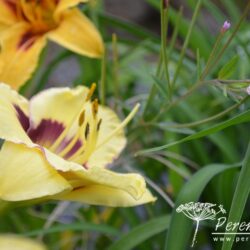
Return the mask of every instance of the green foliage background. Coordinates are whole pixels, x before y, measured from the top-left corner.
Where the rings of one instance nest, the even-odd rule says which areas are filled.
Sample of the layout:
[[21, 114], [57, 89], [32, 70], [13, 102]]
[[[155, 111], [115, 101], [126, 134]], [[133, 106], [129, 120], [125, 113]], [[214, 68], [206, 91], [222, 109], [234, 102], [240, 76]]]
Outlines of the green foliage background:
[[[250, 118], [249, 101], [246, 88], [250, 83], [249, 77], [250, 49], [250, 25], [247, 16], [250, 11], [250, 1], [245, 1], [243, 10], [238, 8], [237, 1], [220, 0], [220, 8], [212, 1], [188, 0], [185, 7], [194, 15], [190, 18], [184, 17], [182, 9], [173, 9], [170, 1], [169, 8], [164, 9], [162, 2], [155, 0], [145, 0], [161, 14], [161, 37], [145, 28], [106, 13], [100, 1], [95, 5], [84, 5], [82, 10], [93, 19], [104, 37], [107, 53], [102, 62], [95, 60], [81, 57], [65, 50], [61, 52], [41, 71], [22, 89], [22, 93], [30, 96], [45, 88], [50, 76], [64, 60], [72, 57], [77, 59], [81, 72], [73, 83], [90, 85], [93, 81], [99, 83], [98, 91], [100, 100], [115, 109], [122, 118], [126, 115], [134, 104], [138, 102], [142, 105], [139, 113], [127, 128], [128, 143], [126, 149], [118, 160], [111, 166], [115, 171], [126, 172], [139, 172], [144, 175], [152, 191], [158, 198], [156, 203], [133, 208], [108, 208], [65, 202], [50, 202], [45, 204], [15, 208], [1, 218], [0, 229], [37, 238], [44, 241], [50, 250], [97, 249], [127, 250], [131, 249], [148, 250], [155, 249], [177, 250], [188, 249], [191, 243], [191, 235], [194, 229], [192, 221], [175, 212], [175, 206], [190, 201], [199, 201], [223, 204], [231, 221], [250, 221], [249, 207], [250, 149], [246, 150], [249, 143], [249, 122]], [[210, 249], [222, 249], [222, 243], [213, 243], [211, 235], [214, 223], [202, 225], [199, 231], [195, 250], [206, 246]], [[231, 241], [223, 244], [223, 249], [249, 249], [249, 243], [237, 243], [232, 247]], [[206, 21], [205, 12], [212, 16], [218, 26], [212, 33]], [[222, 24], [228, 18], [233, 25], [226, 33], [221, 31]], [[112, 28], [126, 36], [113, 36], [107, 31]], [[172, 31], [167, 37], [167, 27], [171, 27]], [[46, 55], [45, 50], [41, 59], [41, 66]]]

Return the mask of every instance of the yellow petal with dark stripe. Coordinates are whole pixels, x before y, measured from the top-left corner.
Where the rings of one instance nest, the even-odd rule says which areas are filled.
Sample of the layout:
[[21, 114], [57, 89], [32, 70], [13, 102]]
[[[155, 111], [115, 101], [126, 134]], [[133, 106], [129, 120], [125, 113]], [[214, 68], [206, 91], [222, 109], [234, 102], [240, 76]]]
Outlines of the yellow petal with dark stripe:
[[25, 143], [29, 144], [32, 142], [24, 130], [24, 127], [28, 126], [27, 122], [28, 122], [26, 117], [28, 114], [28, 101], [23, 97], [19, 95], [16, 91], [12, 90], [9, 86], [4, 84], [0, 84], [0, 97], [1, 95], [0, 102], [0, 138], [14, 142], [21, 143]]
[[29, 26], [23, 23], [19, 23], [8, 29], [8, 31], [4, 31], [4, 34], [2, 38], [2, 49], [0, 55], [0, 81], [8, 84], [12, 86], [12, 88], [17, 89], [22, 85], [30, 78], [36, 67], [38, 62], [40, 53], [45, 45], [45, 37], [32, 34], [29, 28]]

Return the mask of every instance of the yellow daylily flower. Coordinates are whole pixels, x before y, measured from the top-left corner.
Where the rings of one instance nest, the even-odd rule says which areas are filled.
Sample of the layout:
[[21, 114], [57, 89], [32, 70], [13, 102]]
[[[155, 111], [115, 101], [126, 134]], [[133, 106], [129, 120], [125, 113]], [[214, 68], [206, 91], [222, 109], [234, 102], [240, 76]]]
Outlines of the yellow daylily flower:
[[41, 243], [37, 241], [19, 236], [11, 234], [0, 234], [0, 249], [3, 250], [46, 250], [47, 248]]
[[39, 55], [46, 43], [47, 38], [79, 54], [91, 57], [101, 57], [104, 50], [102, 39], [99, 33], [89, 19], [80, 12], [75, 6], [82, 2], [87, 2], [87, 0], [43, 0], [39, 1], [35, 0], [0, 0], [0, 41], [1, 45], [0, 62], [0, 81], [8, 83], [12, 88], [17, 89], [27, 81], [37, 66]]
[[4, 141], [0, 153], [0, 199], [7, 201], [21, 201], [33, 199], [52, 199], [78, 201], [90, 204], [112, 206], [134, 206], [156, 200], [146, 188], [144, 178], [138, 174], [124, 174], [111, 171], [104, 167], [117, 158], [126, 143], [123, 129], [139, 109], [137, 104], [125, 120], [121, 122], [115, 113], [107, 107], [99, 106], [97, 100], [90, 100], [96, 85], [93, 85], [90, 89], [80, 86], [73, 89], [67, 88], [52, 88], [39, 93], [29, 101], [6, 85], [0, 83], [0, 138]]

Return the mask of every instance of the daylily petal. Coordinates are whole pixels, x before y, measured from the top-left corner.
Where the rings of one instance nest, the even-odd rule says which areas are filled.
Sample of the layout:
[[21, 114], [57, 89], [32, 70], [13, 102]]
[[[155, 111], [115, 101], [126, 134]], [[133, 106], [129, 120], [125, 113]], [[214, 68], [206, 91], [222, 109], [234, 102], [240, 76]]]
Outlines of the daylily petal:
[[95, 205], [101, 205], [115, 207], [126, 207], [135, 206], [155, 201], [156, 200], [148, 190], [145, 190], [142, 196], [138, 199], [134, 199], [130, 194], [125, 191], [121, 189], [102, 185], [88, 185], [88, 186], [81, 188], [75, 190], [62, 196], [61, 195], [61, 199], [83, 202], [88, 204]]
[[0, 237], [0, 249], [3, 250], [46, 250], [46, 248], [44, 245], [37, 241], [26, 238], [11, 234], [1, 234]]
[[42, 151], [37, 148], [30, 148], [22, 144], [17, 144], [10, 142], [5, 142], [0, 152], [0, 199], [8, 201], [20, 201], [45, 197], [70, 190], [71, 186], [56, 170], [51, 167], [45, 159]]
[[[153, 202], [155, 199], [146, 188], [145, 180], [140, 174], [121, 174], [99, 167], [93, 167], [89, 169], [86, 169], [76, 163], [67, 161], [45, 149], [44, 148], [45, 155], [48, 162], [74, 187], [73, 191], [66, 193], [55, 195], [54, 199], [82, 201], [90, 204], [94, 204], [114, 206], [132, 206], [149, 202]], [[89, 191], [91, 197], [88, 197], [88, 189]], [[104, 192], [102, 199], [102, 188]], [[86, 187], [86, 193], [84, 192]]]
[[6, 28], [7, 28], [9, 27], [5, 24], [0, 22], [0, 32], [2, 32], [6, 30]]
[[60, 0], [55, 10], [54, 15], [54, 17], [57, 21], [60, 17], [60, 16], [63, 12], [64, 11], [79, 4], [80, 3], [88, 2], [88, 0]]
[[39, 57], [41, 51], [45, 45], [45, 38], [46, 37], [32, 34], [28, 25], [24, 23], [19, 23], [6, 30], [3, 34], [1, 38], [1, 42], [0, 65], [1, 65], [0, 70], [0, 80], [7, 83], [13, 87], [13, 88], [18, 89], [22, 85], [28, 80], [35, 69], [37, 65]]
[[0, 84], [0, 97], [1, 95], [0, 102], [0, 139], [8, 140], [19, 143], [26, 143], [28, 144], [32, 142], [23, 129], [28, 127], [27, 121], [28, 107], [28, 101], [23, 97], [19, 95], [16, 91], [12, 90], [9, 86], [4, 84]]
[[86, 87], [80, 86], [73, 89], [67, 88], [52, 88], [43, 91], [31, 98], [30, 103], [30, 116], [32, 124], [32, 127], [36, 127], [41, 123], [42, 119], [58, 121], [64, 125], [68, 125], [80, 112], [85, 102], [89, 90]]
[[[108, 164], [114, 161], [119, 155], [122, 150], [125, 146], [126, 144], [126, 140], [123, 129], [117, 133], [104, 145], [100, 147], [92, 153], [91, 157], [88, 159], [88, 163], [86, 164], [90, 167], [95, 166], [101, 166], [105, 167]], [[98, 136], [97, 145], [101, 142], [105, 140], [105, 139], [112, 131], [118, 127], [121, 122], [120, 121], [116, 114], [110, 109], [102, 106], [100, 106], [98, 112], [98, 117], [102, 120], [99, 131]]]
[[10, 0], [0, 0], [0, 22], [4, 24], [9, 25], [14, 24], [17, 20], [17, 18], [16, 13], [17, 13], [16, 9], [16, 5], [14, 1]]
[[48, 37], [55, 42], [77, 53], [91, 57], [102, 57], [104, 50], [103, 42], [101, 37], [99, 33], [95, 27], [87, 17], [82, 14], [79, 10], [74, 8], [75, 9], [68, 10], [63, 13], [63, 16], [61, 21], [57, 28], [48, 33]]

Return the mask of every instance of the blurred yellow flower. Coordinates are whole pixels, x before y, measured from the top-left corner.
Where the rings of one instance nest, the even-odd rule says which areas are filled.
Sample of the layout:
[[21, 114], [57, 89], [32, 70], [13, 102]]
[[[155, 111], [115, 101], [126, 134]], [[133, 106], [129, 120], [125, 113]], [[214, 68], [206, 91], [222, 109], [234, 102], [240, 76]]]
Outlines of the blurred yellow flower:
[[43, 0], [39, 1], [35, 0], [0, 0], [0, 40], [1, 44], [0, 63], [0, 81], [7, 83], [13, 87], [11, 88], [17, 89], [27, 81], [36, 67], [40, 53], [46, 43], [47, 38], [77, 53], [91, 57], [98, 57], [102, 56], [104, 49], [102, 39], [100, 35], [94, 26], [87, 17], [82, 14], [75, 6], [81, 2], [85, 2], [88, 0]]
[[37, 241], [26, 238], [11, 234], [1, 234], [0, 237], [0, 249], [3, 250], [45, 250], [47, 249], [44, 245]]
[[4, 140], [0, 153], [0, 199], [7, 201], [20, 201], [40, 198], [78, 201], [90, 204], [113, 206], [134, 206], [156, 200], [146, 188], [144, 178], [138, 174], [121, 174], [103, 168], [116, 159], [126, 143], [123, 129], [136, 113], [139, 108], [138, 104], [122, 123], [112, 110], [103, 106], [99, 106], [97, 100], [90, 100], [96, 85], [92, 85], [91, 89], [81, 86], [74, 89], [64, 88], [54, 88], [45, 90], [32, 98], [29, 102], [23, 97], [6, 85], [0, 83], [0, 138]]

